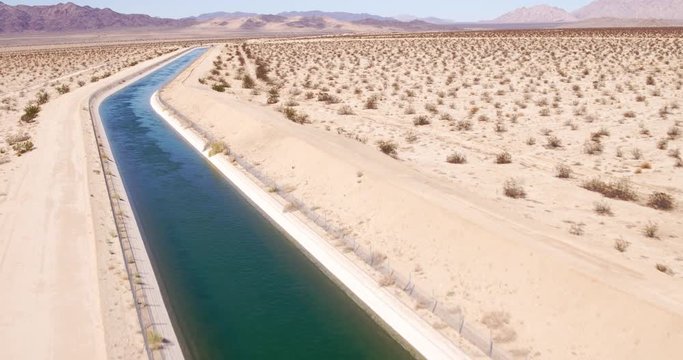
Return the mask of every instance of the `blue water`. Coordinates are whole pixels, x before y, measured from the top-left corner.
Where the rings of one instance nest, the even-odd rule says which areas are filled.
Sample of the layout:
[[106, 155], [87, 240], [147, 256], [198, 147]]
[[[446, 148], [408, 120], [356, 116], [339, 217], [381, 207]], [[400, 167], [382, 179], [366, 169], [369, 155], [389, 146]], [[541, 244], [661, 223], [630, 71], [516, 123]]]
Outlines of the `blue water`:
[[410, 359], [410, 355], [258, 212], [199, 154], [154, 113], [149, 104], [152, 93], [178, 74], [205, 50], [197, 49], [107, 98], [99, 109], [112, 149], [172, 317], [186, 357], [196, 359]]

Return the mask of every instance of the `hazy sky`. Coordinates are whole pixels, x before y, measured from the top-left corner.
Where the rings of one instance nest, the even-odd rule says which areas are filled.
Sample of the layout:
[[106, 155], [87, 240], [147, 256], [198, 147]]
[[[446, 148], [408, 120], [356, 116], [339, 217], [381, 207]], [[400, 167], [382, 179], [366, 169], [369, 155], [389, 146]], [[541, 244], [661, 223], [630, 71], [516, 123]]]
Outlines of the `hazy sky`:
[[[116, 11], [126, 13], [142, 13], [157, 16], [178, 18], [216, 11], [238, 11], [264, 13], [274, 13], [291, 10], [313, 10], [359, 12], [364, 12], [388, 16], [407, 14], [424, 17], [433, 16], [461, 21], [470, 21], [491, 19], [518, 7], [535, 5], [543, 3], [560, 7], [572, 11], [590, 2], [592, 0], [381, 0], [336, 0], [332, 1], [288, 0], [164, 0], [72, 0], [76, 4], [97, 7], [109, 7]], [[41, 0], [0, 0], [10, 5], [23, 4], [29, 5], [54, 4], [61, 1]]]

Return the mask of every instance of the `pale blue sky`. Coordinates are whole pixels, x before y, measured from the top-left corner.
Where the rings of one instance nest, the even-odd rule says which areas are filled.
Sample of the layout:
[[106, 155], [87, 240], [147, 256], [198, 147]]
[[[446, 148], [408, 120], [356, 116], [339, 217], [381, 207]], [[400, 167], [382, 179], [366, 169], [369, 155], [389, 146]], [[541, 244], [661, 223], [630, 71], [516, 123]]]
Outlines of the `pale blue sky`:
[[[359, 12], [364, 12], [387, 16], [407, 14], [423, 17], [432, 16], [460, 21], [474, 21], [491, 19], [518, 7], [535, 5], [543, 3], [563, 8], [572, 12], [592, 0], [449, 0], [391, 0], [387, 1], [355, 0], [314, 1], [308, 0], [181, 0], [72, 0], [76, 4], [97, 7], [108, 7], [123, 13], [142, 13], [157, 16], [178, 18], [216, 11], [238, 11], [264, 13], [274, 13], [293, 10], [313, 10]], [[29, 5], [46, 4], [54, 4], [61, 1], [39, 0], [0, 0], [10, 5], [23, 4]]]

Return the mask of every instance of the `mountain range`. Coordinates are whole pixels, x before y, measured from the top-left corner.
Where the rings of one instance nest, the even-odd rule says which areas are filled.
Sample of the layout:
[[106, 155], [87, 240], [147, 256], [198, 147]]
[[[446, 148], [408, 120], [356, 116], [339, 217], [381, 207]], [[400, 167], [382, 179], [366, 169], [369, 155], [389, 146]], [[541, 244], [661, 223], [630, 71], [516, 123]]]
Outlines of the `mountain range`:
[[683, 0], [596, 0], [572, 13], [560, 8], [546, 5], [519, 8], [490, 21], [492, 23], [568, 23], [580, 21], [587, 21], [593, 19], [622, 19], [641, 20], [645, 19], [660, 20], [683, 20]]
[[158, 18], [140, 14], [123, 15], [107, 8], [103, 9], [94, 8], [87, 6], [81, 6], [71, 3], [61, 3], [56, 5], [42, 6], [31, 6], [21, 5], [11, 6], [0, 2], [0, 33], [10, 33], [28, 31], [39, 31], [52, 32], [109, 28], [149, 27], [188, 26], [193, 22], [187, 19], [181, 20]]
[[[513, 27], [517, 24], [555, 24], [573, 26], [591, 26], [595, 24], [613, 27], [626, 24], [647, 25], [642, 23], [663, 24], [670, 20], [683, 21], [683, 0], [596, 0], [571, 13], [561, 8], [545, 5], [517, 9], [490, 21], [479, 23], [457, 24], [449, 20], [433, 17], [419, 18], [408, 15], [387, 17], [363, 13], [309, 11], [291, 11], [272, 15], [244, 12], [217, 12], [181, 19], [159, 18], [141, 14], [122, 14], [107, 8], [102, 9], [68, 3], [38, 6], [17, 5], [11, 6], [0, 2], [0, 33], [85, 31], [104, 29], [155, 28], [200, 29], [217, 32], [302, 33], [328, 33], [414, 31], [442, 31], [455, 30], [461, 27], [477, 28], [488, 27]], [[661, 19], [656, 21], [648, 19]]]

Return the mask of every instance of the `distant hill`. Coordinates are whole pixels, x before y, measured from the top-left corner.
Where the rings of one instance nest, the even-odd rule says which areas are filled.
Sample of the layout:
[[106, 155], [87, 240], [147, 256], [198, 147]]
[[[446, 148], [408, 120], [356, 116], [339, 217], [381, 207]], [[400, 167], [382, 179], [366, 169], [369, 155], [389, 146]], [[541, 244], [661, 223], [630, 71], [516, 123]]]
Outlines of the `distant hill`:
[[683, 0], [596, 0], [573, 13], [578, 19], [606, 18], [635, 19], [662, 19], [679, 20], [683, 19]]
[[[683, 0], [596, 0], [571, 13], [559, 8], [546, 5], [541, 5], [529, 8], [520, 8], [505, 14], [491, 21], [493, 23], [564, 23], [579, 22], [583, 24], [591, 24], [607, 23], [617, 27], [621, 20], [626, 20], [623, 25], [637, 23], [629, 20], [683, 20]], [[594, 19], [602, 19], [599, 21], [591, 21]]]
[[507, 23], [511, 24], [520, 23], [551, 23], [570, 22], [578, 20], [572, 14], [560, 8], [546, 5], [540, 5], [527, 8], [525, 7], [520, 8], [505, 14], [491, 21], [491, 22], [504, 24]]
[[0, 33], [17, 33], [31, 31], [58, 32], [63, 31], [76, 31], [111, 28], [154, 27], [186, 26], [193, 23], [189, 20], [180, 20], [157, 18], [146, 15], [134, 14], [129, 15], [118, 13], [110, 9], [99, 9], [86, 6], [81, 6], [71, 3], [61, 3], [56, 5], [40, 6], [31, 6], [21, 5], [11, 6], [0, 2]]

